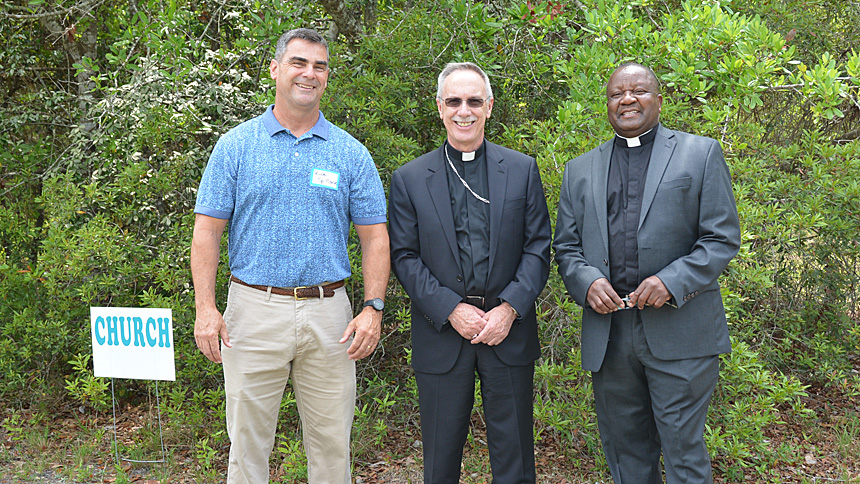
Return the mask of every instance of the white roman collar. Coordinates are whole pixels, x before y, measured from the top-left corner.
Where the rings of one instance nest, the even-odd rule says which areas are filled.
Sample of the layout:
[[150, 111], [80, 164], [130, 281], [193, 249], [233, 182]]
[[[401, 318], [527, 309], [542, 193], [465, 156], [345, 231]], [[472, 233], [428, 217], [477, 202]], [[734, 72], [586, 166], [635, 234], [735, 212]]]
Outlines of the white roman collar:
[[636, 137], [628, 138], [620, 135], [616, 133], [616, 136], [622, 139], [626, 140], [628, 148], [637, 147], [641, 146], [640, 138], [655, 128], [652, 128], [647, 131]]

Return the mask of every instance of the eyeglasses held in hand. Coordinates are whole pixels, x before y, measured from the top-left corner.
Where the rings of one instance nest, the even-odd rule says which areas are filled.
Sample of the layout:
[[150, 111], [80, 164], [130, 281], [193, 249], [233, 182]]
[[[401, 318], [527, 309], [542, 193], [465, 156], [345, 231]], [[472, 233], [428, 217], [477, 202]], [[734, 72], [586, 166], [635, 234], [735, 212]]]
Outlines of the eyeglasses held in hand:
[[628, 296], [621, 298], [623, 304], [616, 309], [621, 310], [625, 310], [632, 309], [636, 308], [636, 306], [632, 306], [628, 303], [630, 303], [630, 298], [631, 297]]
[[[625, 296], [627, 297], [621, 298], [623, 304], [617, 308], [619, 310], [638, 309], [638, 306], [634, 305], [630, 306], [630, 296]], [[663, 304], [666, 306], [677, 309], [677, 305], [667, 301]], [[646, 304], [645, 307], [651, 307], [651, 304]]]

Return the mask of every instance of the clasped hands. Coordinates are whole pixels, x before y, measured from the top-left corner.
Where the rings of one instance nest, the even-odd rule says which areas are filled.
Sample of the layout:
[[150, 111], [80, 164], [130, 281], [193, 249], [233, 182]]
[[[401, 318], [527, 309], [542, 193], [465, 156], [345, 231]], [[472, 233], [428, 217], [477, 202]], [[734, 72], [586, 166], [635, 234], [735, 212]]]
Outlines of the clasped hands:
[[628, 295], [626, 301], [619, 296], [606, 277], [595, 280], [589, 288], [586, 297], [588, 305], [599, 314], [607, 314], [625, 308], [631, 308], [635, 307], [642, 309], [646, 306], [651, 306], [655, 308], [660, 308], [670, 300], [672, 296], [661, 280], [656, 276], [649, 276], [633, 292]]
[[515, 319], [516, 313], [509, 303], [503, 302], [502, 304], [486, 312], [474, 306], [464, 303], [458, 303], [447, 319], [454, 329], [464, 338], [469, 339], [473, 345], [483, 343], [491, 346], [500, 344], [506, 338]]

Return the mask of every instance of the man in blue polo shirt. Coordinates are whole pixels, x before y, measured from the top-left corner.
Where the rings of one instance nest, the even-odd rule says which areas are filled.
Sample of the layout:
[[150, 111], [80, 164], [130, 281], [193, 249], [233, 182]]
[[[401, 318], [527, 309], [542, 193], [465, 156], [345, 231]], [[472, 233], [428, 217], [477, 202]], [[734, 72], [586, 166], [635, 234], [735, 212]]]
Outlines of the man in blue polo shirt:
[[[234, 128], [220, 138], [210, 157], [198, 191], [191, 260], [196, 299], [195, 341], [198, 347], [211, 361], [224, 364], [227, 427], [231, 442], [228, 483], [268, 483], [268, 459], [273, 447], [278, 412], [286, 382], [290, 379], [300, 415], [310, 483], [350, 483], [349, 440], [355, 404], [355, 361], [370, 355], [379, 341], [384, 297], [389, 274], [389, 245], [386, 227], [385, 196], [378, 173], [367, 149], [343, 130], [327, 122], [319, 109], [329, 72], [327, 43], [316, 31], [296, 28], [280, 37], [269, 71], [276, 84], [275, 104], [263, 114]], [[354, 224], [361, 243], [365, 301], [362, 311], [354, 318], [343, 280], [351, 275], [347, 247], [350, 221]], [[215, 304], [215, 286], [221, 236], [228, 223], [231, 280], [226, 308], [222, 317]]]

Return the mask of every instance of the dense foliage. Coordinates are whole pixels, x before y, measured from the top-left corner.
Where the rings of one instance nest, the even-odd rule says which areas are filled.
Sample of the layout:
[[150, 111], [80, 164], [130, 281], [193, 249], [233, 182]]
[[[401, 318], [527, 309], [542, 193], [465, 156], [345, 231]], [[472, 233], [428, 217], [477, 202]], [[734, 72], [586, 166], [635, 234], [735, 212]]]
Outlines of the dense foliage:
[[[850, 366], [860, 350], [860, 142], [860, 54], [849, 49], [860, 44], [857, 5], [808, 0], [620, 1], [525, 3], [437, 1], [364, 1], [363, 34], [331, 43], [333, 71], [322, 107], [327, 117], [369, 146], [386, 186], [392, 170], [438, 145], [445, 135], [434, 106], [436, 76], [447, 61], [471, 60], [488, 69], [497, 99], [487, 135], [493, 141], [538, 157], [552, 215], [556, 206], [564, 163], [610, 137], [602, 88], [613, 67], [630, 59], [651, 65], [664, 83], [663, 121], [667, 126], [720, 139], [732, 172], [745, 243], [721, 281], [736, 350], [726, 357], [707, 432], [711, 451], [725, 479], [766, 481], [774, 464], [787, 456], [762, 436], [783, 419], [804, 419], [803, 392], [807, 385], [825, 386], [850, 395], [860, 393], [860, 379]], [[0, 401], [17, 408], [36, 406], [46, 412], [70, 402], [99, 413], [111, 408], [109, 381], [91, 375], [89, 306], [137, 306], [173, 308], [178, 381], [165, 385], [169, 444], [195, 446], [202, 474], [211, 471], [211, 453], [224, 442], [223, 417], [220, 369], [196, 351], [193, 338], [194, 304], [188, 260], [196, 188], [214, 141], [231, 127], [261, 112], [275, 97], [267, 70], [274, 42], [285, 29], [308, 25], [335, 34], [326, 11], [312, 3], [265, 0], [196, 1], [168, 0], [33, 2], [14, 0], [0, 7], [0, 356]], [[536, 373], [536, 437], [565, 443], [566, 460], [591, 459], [600, 454], [587, 375], [579, 369], [578, 311], [555, 274], [538, 302], [543, 351]], [[381, 349], [361, 365], [355, 448], [358, 456], [382, 444], [389, 429], [417, 429], [416, 391], [409, 367], [407, 296], [392, 278]], [[276, 452], [298, 477], [304, 473], [294, 408], [286, 398]], [[130, 381], [118, 386], [119, 401], [134, 402], [149, 395], [149, 383]], [[353, 301], [361, 299], [358, 257], [354, 257]], [[219, 276], [222, 302], [227, 274], [225, 252]]]

